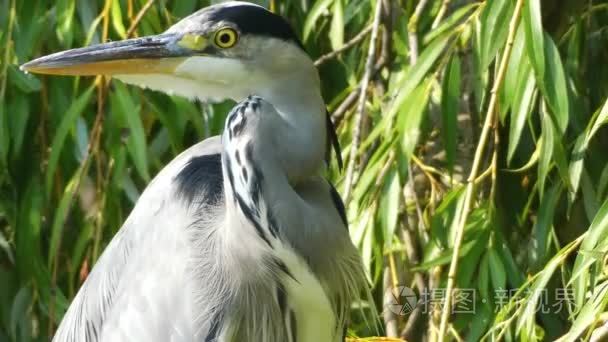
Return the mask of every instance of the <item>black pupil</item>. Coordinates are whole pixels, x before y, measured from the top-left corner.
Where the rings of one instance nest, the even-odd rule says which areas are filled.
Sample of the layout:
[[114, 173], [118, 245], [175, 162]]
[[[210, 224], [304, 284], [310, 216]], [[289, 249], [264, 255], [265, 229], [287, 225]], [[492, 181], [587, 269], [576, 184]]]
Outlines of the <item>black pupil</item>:
[[230, 34], [226, 33], [222, 33], [219, 38], [221, 43], [225, 44], [229, 43], [231, 39]]

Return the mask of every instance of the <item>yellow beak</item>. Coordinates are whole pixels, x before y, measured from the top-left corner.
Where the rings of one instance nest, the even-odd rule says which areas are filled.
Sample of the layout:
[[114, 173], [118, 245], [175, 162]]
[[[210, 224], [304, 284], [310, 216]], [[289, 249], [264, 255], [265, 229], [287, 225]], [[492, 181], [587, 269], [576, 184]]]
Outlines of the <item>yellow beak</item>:
[[56, 53], [33, 60], [21, 66], [21, 70], [34, 73], [58, 75], [114, 75], [137, 74], [172, 74], [176, 67], [182, 63], [185, 58], [193, 54], [193, 50], [186, 48], [181, 42], [184, 36], [175, 34], [163, 34], [159, 35], [101, 44]]

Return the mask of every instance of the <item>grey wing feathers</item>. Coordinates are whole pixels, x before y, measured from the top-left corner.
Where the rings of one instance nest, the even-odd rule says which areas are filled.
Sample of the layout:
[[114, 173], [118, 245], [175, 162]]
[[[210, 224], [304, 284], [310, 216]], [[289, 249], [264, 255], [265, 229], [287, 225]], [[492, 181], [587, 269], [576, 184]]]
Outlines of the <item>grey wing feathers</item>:
[[[187, 327], [166, 327], [162, 321], [166, 317], [180, 318], [181, 313], [171, 311], [183, 310], [174, 306], [180, 305], [187, 306], [187, 299], [169, 297], [170, 287], [181, 287], [187, 282], [185, 269], [177, 269], [171, 265], [178, 261], [170, 258], [188, 258], [187, 251], [178, 256], [173, 253], [188, 237], [185, 231], [189, 223], [176, 217], [185, 215], [187, 205], [177, 199], [180, 192], [191, 200], [195, 198], [198, 203], [207, 202], [214, 205], [222, 205], [222, 194], [221, 164], [217, 164], [221, 147], [220, 137], [213, 137], [195, 145], [178, 156], [158, 174], [142, 194], [126, 222], [106, 248], [71, 304], [63, 319], [53, 340], [57, 342], [71, 341], [86, 342], [103, 340], [141, 340], [142, 336], [124, 335], [120, 327], [125, 324], [116, 320], [127, 320], [129, 314], [136, 315], [142, 312], [163, 311], [154, 316], [156, 321], [148, 323], [159, 325], [158, 329], [175, 330], [172, 336], [157, 335], [147, 341], [164, 340], [168, 337], [178, 340], [188, 340], [191, 333]], [[154, 288], [151, 284], [170, 276], [166, 290]], [[139, 275], [137, 271], [150, 266], [157, 273], [149, 272], [152, 278]], [[141, 332], [155, 335], [156, 331], [142, 327]], [[173, 241], [167, 240], [167, 236], [179, 236]], [[183, 230], [183, 234], [176, 234], [176, 230]], [[114, 317], [119, 313], [125, 317]], [[185, 293], [183, 288], [177, 293]], [[129, 330], [138, 331], [131, 326]], [[154, 303], [158, 294], [158, 303]]]

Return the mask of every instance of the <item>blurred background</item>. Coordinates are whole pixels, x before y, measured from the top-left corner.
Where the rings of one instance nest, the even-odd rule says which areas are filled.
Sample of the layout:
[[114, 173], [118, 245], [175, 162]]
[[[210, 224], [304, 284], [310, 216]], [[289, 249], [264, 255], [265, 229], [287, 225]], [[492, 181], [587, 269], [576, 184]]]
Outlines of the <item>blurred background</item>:
[[[328, 173], [346, 201], [352, 239], [360, 249], [370, 277], [375, 302], [354, 303], [350, 336], [380, 335], [412, 341], [475, 341], [482, 340], [531, 341], [604, 339], [608, 334], [608, 129], [608, 2], [596, 0], [484, 0], [317, 0], [260, 2], [289, 19], [319, 68], [325, 98], [340, 136], [346, 168], [340, 173], [335, 164]], [[210, 104], [193, 102], [99, 78], [31, 76], [19, 71], [18, 65], [44, 54], [106, 41], [159, 33], [210, 1], [186, 0], [60, 0], [56, 1], [0, 0], [0, 341], [48, 341], [71, 300], [106, 245], [121, 226], [145, 186], [169, 160], [194, 143], [220, 132], [230, 103]], [[362, 319], [375, 306], [380, 313], [381, 331], [375, 331]]]

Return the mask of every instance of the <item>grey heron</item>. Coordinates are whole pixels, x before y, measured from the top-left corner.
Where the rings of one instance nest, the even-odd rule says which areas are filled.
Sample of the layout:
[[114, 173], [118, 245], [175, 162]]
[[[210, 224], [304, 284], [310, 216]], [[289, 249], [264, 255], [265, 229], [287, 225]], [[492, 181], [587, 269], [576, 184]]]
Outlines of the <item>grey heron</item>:
[[207, 139], [186, 150], [167, 165], [146, 188], [126, 221], [107, 247], [73, 300], [56, 333], [53, 341], [279, 341], [318, 342], [343, 340], [350, 304], [368, 284], [359, 254], [349, 237], [344, 207], [339, 195], [322, 173], [333, 147], [339, 159], [339, 146], [320, 91], [320, 80], [313, 62], [285, 19], [259, 6], [242, 2], [228, 2], [205, 8], [187, 17], [159, 35], [106, 43], [52, 54], [24, 64], [22, 69], [30, 72], [63, 75], [108, 75], [130, 84], [201, 100], [233, 99], [238, 103], [229, 113], [221, 136]]

